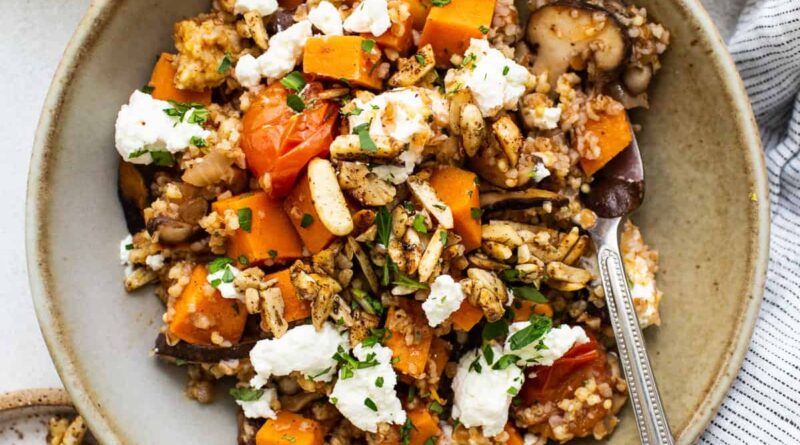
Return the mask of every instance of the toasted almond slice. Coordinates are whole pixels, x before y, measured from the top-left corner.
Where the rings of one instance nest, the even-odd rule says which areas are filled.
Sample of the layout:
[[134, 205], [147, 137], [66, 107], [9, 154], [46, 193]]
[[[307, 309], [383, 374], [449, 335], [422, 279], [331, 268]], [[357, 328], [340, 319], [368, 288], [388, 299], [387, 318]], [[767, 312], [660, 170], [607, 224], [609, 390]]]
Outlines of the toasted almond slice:
[[512, 119], [507, 116], [503, 116], [495, 122], [492, 126], [494, 133], [508, 160], [511, 167], [515, 168], [519, 159], [519, 153], [523, 144], [523, 138], [520, 129]]
[[322, 223], [330, 232], [337, 236], [344, 236], [353, 231], [354, 224], [343, 194], [338, 182], [335, 171], [329, 160], [317, 158], [308, 163], [308, 173], [311, 196], [313, 204]]
[[454, 221], [451, 209], [437, 196], [432, 186], [426, 181], [416, 176], [411, 176], [407, 182], [412, 193], [420, 202], [427, 211], [437, 219], [441, 226], [448, 230], [454, 228]]
[[432, 274], [442, 255], [444, 247], [441, 241], [442, 237], [441, 234], [447, 231], [439, 227], [433, 234], [420, 260], [418, 268], [419, 280], [424, 283], [428, 281]]
[[372, 267], [372, 264], [368, 256], [361, 247], [359, 243], [352, 237], [347, 238], [348, 245], [353, 251], [355, 256], [361, 267], [361, 269], [373, 293], [377, 294], [379, 291], [379, 281], [377, 276]]
[[348, 135], [341, 135], [336, 137], [330, 147], [331, 158], [337, 160], [373, 162], [393, 164], [398, 162], [397, 157], [404, 149], [404, 145], [392, 140], [388, 136], [373, 137], [372, 139], [376, 146], [376, 151], [367, 151], [362, 149], [359, 136], [350, 134]]

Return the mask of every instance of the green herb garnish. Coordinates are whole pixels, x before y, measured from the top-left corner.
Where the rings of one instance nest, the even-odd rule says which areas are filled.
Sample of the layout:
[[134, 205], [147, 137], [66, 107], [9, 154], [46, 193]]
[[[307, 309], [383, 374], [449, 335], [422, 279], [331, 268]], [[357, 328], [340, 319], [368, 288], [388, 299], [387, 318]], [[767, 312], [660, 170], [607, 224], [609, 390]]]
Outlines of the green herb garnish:
[[422, 214], [417, 214], [414, 219], [413, 222], [413, 227], [416, 232], [421, 233], [427, 233], [428, 231], [425, 218]]
[[297, 113], [303, 112], [306, 106], [302, 98], [297, 94], [291, 94], [287, 96], [286, 102], [289, 107]]
[[226, 257], [218, 257], [211, 261], [207, 266], [209, 274], [213, 274], [225, 268], [229, 265], [233, 263], [233, 259]]
[[373, 49], [375, 45], [375, 40], [369, 39], [363, 39], [361, 42], [361, 47], [362, 51], [368, 53], [372, 52]]
[[540, 339], [552, 328], [552, 320], [548, 317], [535, 314], [531, 317], [530, 325], [515, 333], [509, 337], [509, 342], [511, 350], [514, 351], [519, 350]]
[[395, 285], [404, 287], [410, 289], [428, 289], [427, 285], [419, 282], [401, 273], [398, 275], [393, 283]]
[[151, 151], [150, 154], [152, 158], [155, 165], [165, 167], [172, 167], [175, 163], [175, 159], [171, 152], [165, 151]]
[[229, 71], [232, 65], [232, 57], [230, 53], [226, 52], [219, 65], [217, 70], [219, 74], [224, 74], [228, 71]]
[[478, 28], [481, 33], [485, 35], [486, 33], [487, 35], [490, 30], [490, 28], [484, 25], [482, 25]]
[[293, 71], [280, 80], [280, 83], [285, 87], [291, 90], [298, 92], [302, 90], [305, 87], [306, 83], [303, 76], [300, 72]]
[[528, 286], [524, 286], [522, 287], [512, 287], [511, 290], [515, 297], [531, 301], [535, 303], [543, 304], [548, 302], [547, 297], [534, 287]]
[[255, 401], [260, 399], [265, 392], [262, 390], [251, 388], [245, 387], [240, 388], [232, 388], [228, 393], [236, 400], [247, 402]]
[[238, 221], [241, 229], [247, 232], [251, 232], [252, 226], [252, 209], [244, 207], [246, 208], [241, 208], [237, 210]]
[[378, 241], [385, 247], [388, 247], [390, 239], [391, 231], [392, 217], [387, 208], [384, 206], [379, 208], [376, 214], [376, 220]]
[[471, 217], [476, 220], [480, 220], [482, 216], [483, 212], [483, 209], [479, 208], [471, 208], [470, 211]]
[[300, 224], [302, 228], [308, 228], [314, 221], [313, 217], [309, 214], [307, 213], [302, 216], [302, 218]]
[[503, 370], [520, 360], [520, 357], [511, 354], [507, 354], [500, 357], [496, 363], [495, 362], [491, 369], [498, 370]]

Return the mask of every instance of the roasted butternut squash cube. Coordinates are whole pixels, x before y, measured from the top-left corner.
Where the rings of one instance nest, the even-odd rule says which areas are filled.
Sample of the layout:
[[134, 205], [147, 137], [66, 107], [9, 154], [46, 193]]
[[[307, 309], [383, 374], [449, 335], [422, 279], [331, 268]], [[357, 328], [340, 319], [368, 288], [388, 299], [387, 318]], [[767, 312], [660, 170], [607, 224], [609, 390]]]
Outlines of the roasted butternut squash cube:
[[440, 7], [436, 6], [431, 7], [428, 13], [419, 44], [420, 47], [430, 43], [433, 47], [436, 56], [437, 64], [445, 66], [450, 64], [450, 60], [453, 55], [463, 55], [470, 45], [470, 38], [485, 38], [484, 32], [491, 24], [496, 0], [452, 0], [449, 4]]
[[256, 434], [256, 445], [323, 445], [324, 439], [324, 434], [319, 423], [313, 420], [291, 412], [282, 410], [277, 412], [277, 417], [274, 419], [268, 419]]
[[345, 80], [349, 83], [363, 87], [376, 89], [382, 87], [382, 82], [377, 73], [377, 66], [381, 61], [371, 52], [367, 53], [368, 44], [361, 44], [367, 40], [360, 36], [325, 36], [308, 38], [304, 52], [303, 63], [303, 72], [334, 80]]
[[336, 239], [335, 235], [329, 231], [321, 221], [312, 200], [308, 178], [308, 174], [304, 174], [302, 178], [298, 181], [293, 189], [284, 202], [283, 207], [304, 244], [311, 254], [315, 254], [323, 250]]
[[276, 279], [278, 288], [281, 290], [282, 297], [284, 304], [284, 319], [288, 322], [292, 322], [304, 319], [311, 316], [310, 302], [300, 299], [291, 280], [289, 269], [285, 269], [265, 276], [267, 280]]
[[174, 54], [162, 53], [159, 58], [152, 72], [151, 78], [148, 84], [153, 89], [151, 93], [153, 98], [161, 100], [172, 100], [177, 102], [188, 103], [195, 102], [208, 106], [211, 102], [211, 89], [207, 89], [201, 92], [178, 89], [175, 85], [175, 80], [176, 69], [174, 65]]

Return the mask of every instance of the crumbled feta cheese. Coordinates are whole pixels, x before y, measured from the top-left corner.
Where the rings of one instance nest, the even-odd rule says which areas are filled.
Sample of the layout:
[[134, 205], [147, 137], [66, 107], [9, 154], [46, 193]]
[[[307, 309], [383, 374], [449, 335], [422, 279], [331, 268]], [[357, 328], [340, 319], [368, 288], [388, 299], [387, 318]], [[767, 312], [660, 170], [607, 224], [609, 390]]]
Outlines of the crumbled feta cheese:
[[402, 162], [403, 166], [391, 165], [380, 165], [373, 167], [372, 172], [382, 180], [398, 185], [406, 182], [408, 178], [413, 172], [417, 164], [422, 160], [422, 156], [414, 151], [407, 150], [398, 155], [398, 160]]
[[260, 83], [261, 77], [261, 71], [258, 60], [254, 56], [247, 54], [241, 57], [240, 57], [235, 67], [234, 74], [237, 80], [243, 87], [250, 88], [254, 88]]
[[562, 112], [560, 107], [544, 107], [544, 108], [535, 110], [533, 115], [534, 119], [533, 123], [538, 128], [544, 130], [551, 130], [557, 128]]
[[355, 108], [361, 110], [359, 113], [350, 115], [348, 119], [351, 131], [360, 125], [369, 124], [369, 133], [371, 137], [388, 136], [403, 144], [412, 144], [423, 147], [433, 134], [429, 121], [432, 115], [431, 107], [427, 104], [432, 100], [430, 96], [432, 92], [417, 88], [398, 88], [376, 96], [369, 101], [365, 103], [356, 98], [353, 102]]
[[310, 11], [308, 15], [308, 19], [312, 24], [326, 35], [343, 35], [343, 23], [339, 11], [333, 4], [328, 1], [322, 1], [318, 6]]
[[281, 78], [292, 71], [301, 59], [306, 42], [312, 35], [312, 24], [307, 20], [303, 20], [278, 33], [271, 37], [269, 49], [257, 58], [247, 55], [240, 58], [235, 67], [235, 75], [238, 81], [245, 87], [252, 88], [258, 85], [260, 77], [266, 78], [271, 82]]
[[251, 362], [257, 374], [251, 382], [253, 386], [260, 387], [272, 376], [284, 376], [296, 371], [316, 381], [329, 382], [335, 373], [336, 369], [336, 362], [333, 358], [339, 347], [349, 348], [348, 337], [346, 333], [340, 333], [331, 323], [325, 322], [319, 332], [311, 325], [303, 325], [290, 329], [281, 338], [259, 340], [250, 352]]
[[237, 291], [233, 281], [242, 271], [229, 264], [221, 269], [211, 274], [207, 274], [207, 281], [218, 290], [223, 298], [230, 299], [238, 299], [244, 301], [244, 295]]
[[354, 425], [363, 431], [376, 432], [379, 423], [403, 424], [406, 419], [406, 414], [397, 395], [395, 388], [397, 381], [397, 376], [391, 364], [392, 350], [379, 344], [367, 348], [360, 344], [353, 349], [354, 356], [361, 362], [373, 360], [377, 361], [377, 365], [353, 370], [352, 377], [343, 378], [341, 371], [338, 379], [330, 396], [330, 400], [342, 414]]
[[235, 0], [234, 11], [237, 14], [243, 14], [247, 12], [254, 11], [258, 12], [262, 17], [273, 14], [278, 8], [278, 4], [277, 0]]
[[484, 117], [494, 117], [502, 110], [516, 110], [520, 99], [526, 91], [526, 87], [530, 82], [531, 76], [526, 68], [507, 58], [499, 51], [490, 47], [488, 42], [483, 39], [471, 39], [471, 44], [465, 54], [465, 63], [461, 68], [449, 70], [445, 79], [446, 91], [455, 91], [465, 88], [469, 88], [475, 103], [481, 111]]
[[129, 234], [120, 241], [119, 249], [120, 259], [120, 263], [123, 265], [129, 265], [129, 255], [130, 251], [133, 247], [133, 241], [132, 236], [133, 235]]
[[[492, 369], [492, 364], [487, 363], [485, 354], [476, 349], [466, 354], [460, 359], [455, 377], [452, 386], [454, 393], [454, 404], [452, 410], [452, 416], [460, 421], [465, 427], [483, 427], [483, 435], [488, 438], [501, 433], [507, 422], [509, 409], [513, 396], [517, 394], [523, 383], [523, 374], [521, 369], [513, 364], [504, 369]], [[493, 364], [502, 356], [503, 350], [498, 346], [491, 347]]]
[[189, 122], [194, 110], [186, 112], [182, 122], [178, 122], [163, 111], [174, 107], [168, 102], [155, 99], [150, 95], [137, 90], [130, 97], [128, 104], [122, 106], [118, 114], [115, 127], [115, 143], [118, 151], [125, 161], [137, 164], [149, 164], [154, 162], [150, 152], [162, 152], [166, 151], [173, 154], [183, 150], [189, 146], [193, 137], [205, 139], [211, 134], [200, 125]]
[[271, 405], [274, 400], [277, 399], [277, 391], [273, 388], [264, 388], [263, 393], [259, 399], [252, 401], [248, 401], [236, 400], [236, 403], [242, 408], [244, 415], [248, 418], [258, 418], [273, 419], [277, 417]]
[[363, 0], [355, 9], [349, 17], [344, 21], [344, 29], [353, 33], [371, 33], [376, 37], [385, 33], [391, 26], [391, 22], [388, 9], [388, 4], [386, 0]]
[[523, 445], [536, 445], [539, 441], [539, 437], [531, 433], [526, 433], [524, 436], [523, 441]]
[[531, 172], [531, 178], [537, 183], [541, 181], [550, 176], [550, 172], [545, 165], [541, 162], [537, 162], [534, 168], [533, 172]]
[[584, 330], [580, 326], [571, 327], [565, 324], [550, 330], [542, 337], [517, 350], [511, 350], [510, 341], [512, 335], [530, 325], [529, 321], [512, 323], [509, 327], [509, 335], [504, 347], [504, 353], [517, 355], [521, 359], [518, 364], [526, 366], [537, 365], [550, 366], [570, 350], [574, 345], [588, 343], [589, 339]]
[[425, 302], [423, 302], [422, 307], [428, 319], [428, 324], [432, 327], [436, 327], [449, 317], [452, 313], [459, 309], [465, 297], [460, 285], [449, 275], [439, 275], [431, 285], [430, 292]]
[[164, 265], [164, 258], [160, 253], [155, 255], [150, 255], [146, 257], [145, 263], [151, 270], [155, 271], [159, 271]]

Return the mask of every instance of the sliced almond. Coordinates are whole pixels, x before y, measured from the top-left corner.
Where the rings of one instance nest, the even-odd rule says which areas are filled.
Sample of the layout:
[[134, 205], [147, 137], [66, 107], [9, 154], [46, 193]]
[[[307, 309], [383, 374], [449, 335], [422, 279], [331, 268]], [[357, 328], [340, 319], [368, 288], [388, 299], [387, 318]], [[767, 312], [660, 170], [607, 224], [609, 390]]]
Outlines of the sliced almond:
[[462, 143], [467, 155], [471, 157], [475, 155], [483, 144], [485, 139], [486, 130], [485, 121], [479, 108], [472, 103], [468, 103], [461, 108], [460, 113], [459, 127], [462, 138]]
[[359, 243], [353, 237], [348, 237], [347, 241], [348, 245], [354, 254], [361, 267], [361, 269], [373, 293], [377, 294], [379, 291], [379, 281], [377, 276], [372, 267], [372, 264], [368, 256], [361, 247]]
[[331, 158], [335, 160], [357, 161], [387, 163], [392, 164], [397, 163], [397, 156], [404, 150], [404, 146], [386, 136], [374, 137], [372, 139], [376, 146], [376, 150], [370, 151], [362, 149], [359, 137], [358, 135], [349, 134], [337, 136], [330, 147]]
[[427, 282], [432, 275], [435, 268], [441, 258], [444, 247], [441, 241], [442, 237], [441, 233], [446, 233], [446, 230], [438, 227], [432, 236], [419, 262], [418, 271], [420, 282]]
[[311, 196], [313, 204], [322, 223], [330, 232], [337, 236], [345, 236], [352, 232], [354, 225], [352, 218], [337, 178], [333, 165], [328, 160], [316, 158], [308, 164], [308, 173]]
[[511, 167], [515, 168], [519, 160], [519, 153], [523, 144], [523, 138], [520, 129], [512, 119], [508, 116], [503, 116], [495, 122], [492, 126], [494, 133], [508, 160]]
[[441, 226], [448, 230], [454, 228], [454, 221], [451, 209], [437, 196], [432, 186], [426, 181], [416, 176], [411, 176], [407, 182], [412, 193], [420, 202], [427, 211], [437, 219]]

